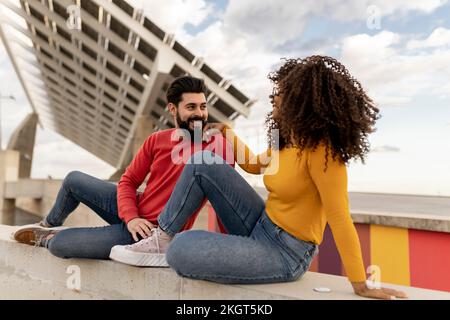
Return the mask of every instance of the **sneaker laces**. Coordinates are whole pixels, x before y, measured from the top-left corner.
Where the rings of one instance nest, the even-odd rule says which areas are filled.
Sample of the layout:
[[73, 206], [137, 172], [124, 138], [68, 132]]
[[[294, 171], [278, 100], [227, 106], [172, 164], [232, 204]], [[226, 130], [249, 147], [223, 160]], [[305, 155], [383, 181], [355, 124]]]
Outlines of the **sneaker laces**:
[[51, 235], [56, 233], [57, 232], [52, 232], [40, 230], [35, 230], [34, 232], [35, 236], [34, 247], [46, 247], [49, 239], [47, 238]]
[[132, 245], [129, 246], [132, 247], [140, 247], [147, 246], [147, 245], [151, 247], [151, 243], [153, 242], [153, 239], [155, 239], [157, 251], [157, 253], [160, 253], [159, 239], [158, 228], [155, 228], [151, 229], [151, 235], [148, 237]]

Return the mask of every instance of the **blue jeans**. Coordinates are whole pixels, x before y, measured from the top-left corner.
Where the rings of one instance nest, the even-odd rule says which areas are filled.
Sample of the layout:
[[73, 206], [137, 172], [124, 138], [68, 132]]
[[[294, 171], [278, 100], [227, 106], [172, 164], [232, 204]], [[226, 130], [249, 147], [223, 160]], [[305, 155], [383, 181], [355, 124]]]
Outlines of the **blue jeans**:
[[[307, 271], [317, 251], [317, 245], [297, 239], [273, 223], [266, 213], [264, 201], [242, 177], [219, 157], [208, 151], [194, 153], [190, 163], [186, 165], [167, 204], [158, 219], [160, 227], [167, 233], [174, 236], [166, 254], [167, 262], [179, 275], [195, 279], [200, 279], [223, 283], [265, 283], [291, 281], [298, 279]], [[186, 231], [179, 233], [184, 224], [200, 205], [206, 196], [229, 234], [222, 234], [204, 231]], [[203, 158], [214, 159], [215, 164], [202, 163]]]
[[118, 216], [117, 201], [117, 188], [116, 184], [102, 180], [78, 171], [72, 171], [65, 178], [59, 191], [54, 205], [45, 220], [50, 226], [61, 226], [69, 215], [82, 202], [96, 213], [110, 225], [102, 227], [74, 228], [66, 229], [59, 232], [52, 238], [48, 241], [47, 248], [53, 255], [63, 258], [76, 258], [109, 259], [109, 255], [112, 247], [116, 245], [125, 245], [135, 243], [125, 224]]

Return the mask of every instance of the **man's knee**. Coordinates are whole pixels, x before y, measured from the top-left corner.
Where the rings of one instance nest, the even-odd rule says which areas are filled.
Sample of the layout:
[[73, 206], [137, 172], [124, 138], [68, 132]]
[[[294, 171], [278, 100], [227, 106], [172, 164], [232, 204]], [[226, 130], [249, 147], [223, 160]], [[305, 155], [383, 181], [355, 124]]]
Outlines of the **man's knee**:
[[78, 171], [74, 170], [74, 171], [69, 172], [64, 179], [63, 183], [66, 187], [67, 186], [75, 184], [80, 181], [81, 178], [86, 176], [86, 174], [80, 171]]
[[54, 235], [53, 239], [49, 240], [47, 247], [47, 248], [51, 254], [57, 257], [62, 258], [69, 258], [67, 255], [67, 248], [63, 241], [59, 241], [57, 237], [55, 236]]

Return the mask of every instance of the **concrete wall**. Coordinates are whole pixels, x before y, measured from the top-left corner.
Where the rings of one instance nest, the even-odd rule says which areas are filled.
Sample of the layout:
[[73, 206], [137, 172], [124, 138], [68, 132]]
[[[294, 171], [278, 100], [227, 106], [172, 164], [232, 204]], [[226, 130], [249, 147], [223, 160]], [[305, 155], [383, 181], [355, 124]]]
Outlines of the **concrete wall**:
[[[361, 242], [365, 265], [378, 265], [382, 271], [381, 279], [390, 283], [407, 286], [411, 285], [423, 288], [450, 291], [446, 268], [450, 266], [446, 249], [450, 243], [449, 233], [423, 230], [410, 230], [396, 227], [380, 226], [372, 224], [355, 223]], [[324, 276], [328, 274], [345, 276], [345, 272], [337, 251], [329, 228], [327, 228], [320, 250], [311, 267], [310, 271], [319, 272]], [[43, 197], [40, 201], [28, 198], [17, 198], [16, 205], [20, 208], [33, 213], [37, 216], [42, 217], [46, 215], [53, 205], [57, 194], [62, 184], [62, 180], [42, 180]], [[70, 226], [101, 226], [107, 224], [98, 217], [92, 210], [81, 203], [78, 208], [70, 215], [65, 225]], [[217, 226], [208, 222], [208, 205], [200, 213], [194, 229], [217, 230]], [[353, 214], [354, 220], [368, 219], [369, 215]], [[54, 294], [63, 297], [79, 297], [63, 291]], [[420, 220], [428, 225], [443, 225], [436, 222], [442, 220], [431, 220], [432, 224], [428, 223], [429, 218]], [[417, 218], [401, 217], [402, 222], [413, 221], [417, 226]], [[386, 224], [397, 221], [400, 217], [386, 217]], [[16, 279], [22, 281], [25, 287], [29, 285], [28, 281]], [[95, 293], [89, 293], [93, 299], [97, 297]], [[54, 263], [61, 264], [62, 262], [57, 259]], [[388, 275], [383, 270], [389, 270]], [[3, 278], [6, 284], [9, 280]], [[94, 263], [107, 263], [98, 261]], [[163, 269], [162, 274], [166, 274]]]
[[[18, 227], [0, 225], [0, 299], [233, 299], [237, 300], [254, 299], [268, 300], [279, 299], [364, 299], [353, 294], [350, 284], [346, 278], [311, 272], [306, 273], [303, 278], [295, 282], [264, 285], [224, 285], [182, 278], [169, 268], [138, 268], [111, 261], [107, 261], [80, 259], [60, 259], [53, 256], [44, 248], [38, 248], [17, 243], [9, 239], [9, 235]], [[411, 299], [450, 299], [450, 293], [390, 285], [386, 286], [406, 291]], [[319, 293], [314, 291], [314, 287], [327, 287], [331, 289], [331, 293]]]

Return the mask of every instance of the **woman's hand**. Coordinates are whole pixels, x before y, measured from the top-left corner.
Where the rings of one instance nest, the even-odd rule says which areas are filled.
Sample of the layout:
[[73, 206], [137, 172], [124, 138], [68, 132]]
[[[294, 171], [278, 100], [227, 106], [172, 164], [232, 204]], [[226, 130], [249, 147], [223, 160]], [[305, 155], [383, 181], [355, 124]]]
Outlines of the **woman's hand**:
[[205, 131], [208, 130], [212, 129], [216, 129], [221, 132], [225, 127], [229, 127], [226, 124], [222, 123], [207, 123], [204, 129]]
[[209, 142], [210, 138], [214, 135], [218, 133], [223, 134], [223, 129], [229, 127], [225, 124], [221, 123], [207, 123], [204, 128], [203, 133], [203, 141], [205, 141]]
[[145, 219], [140, 218], [136, 218], [131, 220], [127, 223], [127, 228], [130, 233], [131, 233], [133, 238], [136, 242], [139, 241], [137, 234], [138, 234], [144, 239], [151, 235], [151, 229], [155, 228], [155, 227], [152, 223]]
[[366, 282], [352, 282], [352, 284], [355, 294], [363, 297], [379, 299], [387, 299], [404, 298], [408, 298], [406, 293], [392, 289], [384, 288], [374, 289], [367, 286]]

